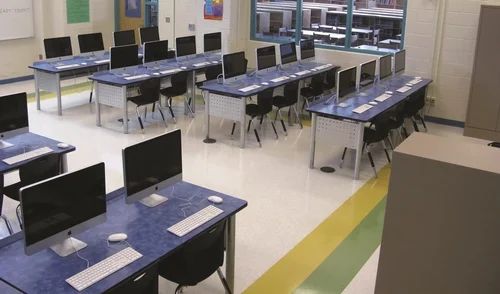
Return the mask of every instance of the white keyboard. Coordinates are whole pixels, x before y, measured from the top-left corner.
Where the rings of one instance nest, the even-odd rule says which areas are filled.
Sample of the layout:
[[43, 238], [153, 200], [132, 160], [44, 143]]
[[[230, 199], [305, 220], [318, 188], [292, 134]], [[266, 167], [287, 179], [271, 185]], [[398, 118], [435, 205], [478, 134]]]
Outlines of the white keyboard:
[[96, 264], [80, 272], [65, 280], [69, 284], [78, 291], [82, 291], [92, 285], [124, 267], [142, 257], [143, 255], [132, 248], [128, 247], [110, 256]]
[[408, 86], [404, 86], [396, 90], [397, 92], [401, 93], [405, 93], [413, 88], [410, 87]]
[[15, 164], [23, 161], [37, 157], [43, 155], [53, 152], [53, 149], [52, 149], [48, 147], [44, 147], [42, 148], [36, 149], [25, 153], [8, 158], [3, 160], [3, 162], [9, 165]]
[[372, 108], [373, 106], [366, 104], [364, 104], [360, 106], [353, 110], [354, 113], [361, 114], [368, 110]]
[[193, 66], [197, 67], [206, 66], [204, 65], [208, 65], [211, 63], [209, 62], [201, 62], [203, 63], [199, 63], [193, 64]]
[[300, 72], [295, 73], [295, 75], [302, 76], [307, 74], [311, 72], [309, 70], [305, 70]]
[[56, 66], [56, 69], [64, 69], [77, 67], [81, 66], [78, 64], [70, 64], [66, 65]]
[[329, 64], [324, 64], [326, 65], [322, 65], [315, 68], [318, 70], [322, 70], [330, 67], [331, 66], [333, 65]]
[[239, 89], [239, 91], [243, 92], [247, 92], [260, 88], [260, 86], [258, 85], [250, 85], [252, 86], [248, 86], [244, 88]]
[[175, 73], [180, 71], [180, 69], [170, 69], [166, 70], [160, 71], [161, 74], [168, 74]]
[[284, 81], [289, 79], [289, 77], [285, 76], [277, 78], [271, 80], [271, 82], [276, 83]]
[[105, 60], [100, 60], [94, 61], [94, 63], [99, 64], [108, 63], [111, 61], [108, 59], [103, 59]]
[[188, 217], [167, 229], [170, 232], [180, 237], [181, 237], [202, 225], [220, 214], [224, 211], [212, 205], [210, 205]]
[[392, 95], [388, 94], [383, 94], [379, 96], [374, 99], [375, 101], [379, 102], [383, 102], [388, 99], [392, 97]]
[[416, 78], [414, 79], [409, 82], [408, 83], [408, 84], [415, 85], [423, 81], [422, 80], [421, 78]]
[[147, 74], [140, 74], [142, 75], [138, 75], [132, 76], [124, 77], [125, 80], [134, 80], [144, 78], [146, 78], [150, 76]]

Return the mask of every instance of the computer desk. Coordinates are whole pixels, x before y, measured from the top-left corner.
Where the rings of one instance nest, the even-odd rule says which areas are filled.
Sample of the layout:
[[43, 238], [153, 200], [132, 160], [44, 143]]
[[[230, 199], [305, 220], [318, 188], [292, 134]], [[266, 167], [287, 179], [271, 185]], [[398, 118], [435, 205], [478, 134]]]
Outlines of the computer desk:
[[[191, 83], [189, 87], [191, 94], [191, 108], [195, 113], [196, 72], [221, 63], [221, 53], [216, 54], [201, 54], [177, 61], [173, 59], [164, 60], [126, 68], [107, 71], [101, 71], [88, 78], [95, 82], [96, 121], [97, 126], [101, 126], [101, 105], [109, 106], [123, 109], [123, 132], [128, 134], [128, 98], [134, 96], [134, 90], [142, 82], [151, 78], [163, 78], [162, 85], [169, 84], [169, 77], [176, 73], [159, 73], [164, 70], [177, 69], [191, 73]], [[144, 74], [149, 76], [132, 80], [126, 80], [124, 75], [134, 76]], [[195, 64], [199, 64], [205, 62], [209, 62], [209, 64], [201, 66], [195, 66]], [[185, 114], [188, 114], [188, 106], [185, 102]], [[184, 66], [187, 69], [179, 69]]]
[[[359, 179], [360, 167], [362, 153], [364, 129], [366, 123], [370, 122], [380, 114], [390, 109], [399, 103], [408, 99], [411, 95], [419, 90], [428, 86], [433, 81], [429, 79], [424, 79], [419, 83], [413, 86], [412, 89], [404, 93], [399, 93], [396, 90], [404, 86], [416, 77], [403, 75], [397, 75], [385, 80], [362, 91], [351, 95], [344, 102], [349, 106], [345, 107], [336, 106], [331, 100], [319, 101], [310, 106], [307, 110], [312, 113], [312, 118], [310, 152], [310, 169], [314, 168], [316, 142], [318, 137], [328, 137], [333, 138], [336, 145], [356, 150], [354, 179]], [[354, 113], [352, 110], [375, 99], [377, 97], [385, 93], [385, 91], [393, 91], [392, 97], [382, 102], [361, 114]]]
[[[79, 254], [89, 260], [92, 265], [125, 248], [128, 245], [112, 244], [108, 247], [107, 238], [111, 233], [122, 232], [128, 235], [127, 242], [144, 256], [129, 265], [91, 286], [80, 293], [102, 293], [106, 291], [120, 289], [137, 280], [147, 271], [149, 275], [154, 267], [174, 252], [202, 233], [206, 232], [221, 221], [227, 220], [225, 265], [226, 269], [226, 277], [230, 288], [234, 294], [236, 213], [248, 206], [246, 201], [203, 188], [186, 182], [181, 182], [160, 191], [159, 194], [169, 197], [168, 201], [154, 208], [149, 208], [137, 202], [128, 206], [125, 202], [124, 189], [120, 189], [107, 195], [107, 221], [83, 233], [73, 236], [89, 244]], [[27, 293], [79, 293], [69, 285], [65, 280], [86, 268], [86, 263], [74, 254], [64, 258], [47, 249], [30, 256], [25, 256], [22, 234], [19, 233], [10, 237], [12, 242], [0, 248], [0, 278]], [[224, 211], [218, 216], [183, 237], [178, 237], [168, 232], [167, 228], [194, 213], [211, 204], [206, 198], [211, 195], [219, 195], [225, 202], [215, 205]]]
[[[231, 120], [240, 123], [240, 147], [245, 149], [246, 135], [246, 106], [248, 98], [254, 96], [267, 89], [281, 87], [291, 82], [298, 81], [302, 81], [316, 75], [330, 70], [337, 67], [333, 64], [320, 70], [310, 72], [306, 74], [292, 78], [290, 76], [295, 73], [316, 68], [319, 66], [326, 66], [326, 64], [308, 61], [304, 61], [300, 64], [294, 64], [286, 65], [282, 71], [274, 69], [266, 73], [259, 73], [253, 76], [248, 76], [236, 82], [225, 84], [220, 84], [216, 81], [209, 81], [203, 84], [202, 89], [205, 102], [205, 113], [206, 137], [205, 141], [208, 142], [213, 140], [210, 136], [210, 118], [213, 116]], [[255, 84], [261, 86], [257, 89], [245, 93], [238, 90]], [[290, 77], [288, 80], [274, 83], [270, 80], [284, 76]], [[262, 85], [262, 82], [268, 82], [270, 85]], [[300, 95], [300, 82], [299, 83], [299, 97]]]

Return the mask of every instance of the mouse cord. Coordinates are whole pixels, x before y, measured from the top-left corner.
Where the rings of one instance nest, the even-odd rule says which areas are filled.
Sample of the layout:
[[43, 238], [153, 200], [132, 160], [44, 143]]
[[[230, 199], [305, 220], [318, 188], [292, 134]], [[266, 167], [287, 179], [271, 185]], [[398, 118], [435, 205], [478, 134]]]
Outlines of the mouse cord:
[[87, 259], [83, 257], [79, 254], [79, 251], [77, 251], [74, 245], [73, 240], [74, 239], [70, 238], [70, 243], [71, 241], [72, 246], [75, 251], [78, 258], [86, 262], [86, 267], [89, 268], [90, 266], [90, 261]]

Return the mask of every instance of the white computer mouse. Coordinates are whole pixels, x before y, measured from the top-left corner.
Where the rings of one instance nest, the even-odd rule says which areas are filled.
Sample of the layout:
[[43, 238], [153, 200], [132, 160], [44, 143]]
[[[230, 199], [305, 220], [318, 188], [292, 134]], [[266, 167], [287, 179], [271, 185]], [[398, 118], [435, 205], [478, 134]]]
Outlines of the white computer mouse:
[[57, 146], [58, 147], [62, 149], [67, 148], [71, 145], [64, 143], [58, 143]]
[[223, 202], [223, 199], [221, 197], [217, 196], [209, 196], [208, 199], [210, 202], [217, 204], [219, 204]]
[[295, 75], [290, 75], [291, 78], [295, 78], [297, 76]]
[[116, 233], [108, 236], [108, 241], [111, 242], [121, 242], [127, 240], [128, 237], [127, 234], [123, 233]]
[[269, 85], [269, 83], [267, 82], [263, 82], [260, 84], [265, 85]]
[[87, 63], [86, 62], [82, 62], [81, 65], [87, 65]]
[[156, 76], [159, 75], [161, 74], [156, 72], [152, 74]]
[[387, 91], [384, 93], [392, 95], [394, 93], [391, 91]]
[[369, 104], [373, 105], [377, 105], [378, 103], [374, 101], [370, 101], [372, 102], [369, 102]]
[[216, 61], [212, 61], [213, 64], [218, 64], [220, 62]]
[[179, 67], [183, 70], [187, 69], [187, 67], [183, 66], [181, 67]]

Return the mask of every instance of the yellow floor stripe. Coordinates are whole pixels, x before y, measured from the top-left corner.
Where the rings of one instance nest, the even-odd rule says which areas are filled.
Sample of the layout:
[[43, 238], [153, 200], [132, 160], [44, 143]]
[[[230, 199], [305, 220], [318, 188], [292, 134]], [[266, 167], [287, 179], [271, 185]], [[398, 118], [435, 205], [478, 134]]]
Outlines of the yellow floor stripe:
[[390, 167], [386, 166], [379, 173], [378, 179], [372, 179], [364, 185], [348, 200], [344, 203], [303, 240], [264, 274], [243, 293], [247, 294], [252, 294], [271, 293], [276, 294], [293, 292], [337, 247], [386, 195], [388, 190], [388, 184], [390, 172]]
[[[61, 88], [61, 96], [69, 95], [82, 92], [90, 92], [90, 82], [82, 82], [84, 83], [79, 83], [71, 85], [66, 86]], [[51, 99], [56, 97], [56, 94], [52, 92], [41, 91], [40, 96], [41, 100]], [[28, 102], [34, 102], [35, 100], [35, 93], [29, 93], [28, 96]]]

